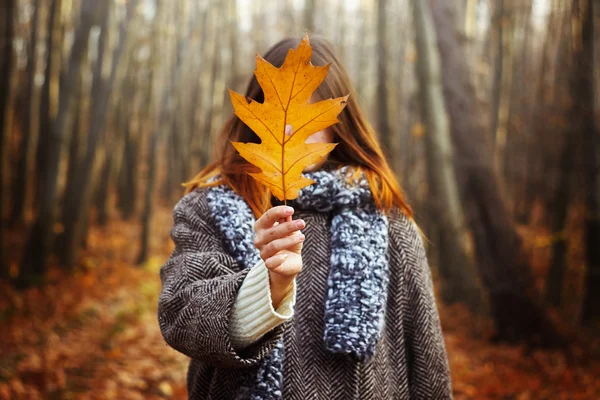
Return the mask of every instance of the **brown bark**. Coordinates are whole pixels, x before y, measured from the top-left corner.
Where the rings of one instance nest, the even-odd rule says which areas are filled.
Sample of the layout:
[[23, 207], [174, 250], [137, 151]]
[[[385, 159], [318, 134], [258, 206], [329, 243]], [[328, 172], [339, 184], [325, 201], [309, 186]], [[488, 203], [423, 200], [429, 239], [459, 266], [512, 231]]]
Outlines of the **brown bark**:
[[600, 321], [600, 182], [600, 130], [596, 122], [593, 109], [599, 105], [594, 89], [597, 85], [594, 72], [594, 65], [598, 66], [599, 57], [596, 50], [595, 35], [596, 22], [600, 17], [600, 7], [596, 1], [588, 0], [587, 3], [589, 8], [585, 14], [582, 45], [581, 62], [580, 66], [582, 75], [580, 93], [582, 97], [576, 102], [586, 109], [583, 122], [583, 154], [587, 193], [586, 198], [587, 203], [586, 226], [587, 272], [582, 318], [584, 322]]
[[13, 43], [14, 28], [16, 5], [14, 0], [6, 0], [0, 8], [1, 12], [0, 15], [4, 16], [0, 30], [0, 51], [2, 55], [0, 58], [0, 155], [0, 274], [5, 275], [7, 271], [5, 263], [5, 248], [4, 233], [5, 227], [4, 220], [5, 196], [3, 192], [4, 188], [4, 167], [6, 150], [5, 147], [7, 143], [8, 135], [5, 129], [6, 124], [5, 117], [9, 102], [10, 84], [12, 72], [13, 56]]
[[62, 0], [53, 0], [50, 5], [49, 18], [48, 35], [46, 45], [46, 63], [44, 83], [41, 92], [41, 97], [39, 115], [38, 143], [36, 150], [36, 189], [34, 207], [38, 206], [37, 198], [43, 189], [45, 176], [44, 171], [47, 164], [48, 151], [47, 150], [51, 135], [52, 124], [56, 116], [57, 110], [59, 78], [61, 66], [60, 62], [61, 60], [62, 37], [61, 14]]
[[[133, 121], [127, 120], [124, 125], [123, 138], [123, 145], [120, 168], [119, 167], [117, 205], [121, 211], [123, 219], [128, 220], [134, 217], [136, 211], [138, 200], [138, 189], [137, 191], [139, 173], [140, 145], [140, 121]], [[128, 105], [127, 108], [131, 114], [135, 109], [133, 105]]]
[[[561, 92], [556, 100], [562, 107], [561, 100], [566, 99], [567, 105], [565, 112], [565, 120], [570, 122], [564, 125], [564, 142], [559, 162], [559, 171], [558, 182], [554, 189], [553, 201], [548, 209], [552, 211], [550, 215], [550, 230], [559, 237], [552, 245], [552, 259], [546, 282], [546, 300], [555, 307], [561, 305], [562, 290], [567, 267], [568, 236], [560, 234], [567, 229], [568, 215], [573, 196], [576, 192], [574, 178], [583, 175], [583, 171], [578, 171], [576, 160], [579, 156], [579, 143], [583, 142], [589, 131], [594, 131], [593, 122], [593, 91], [592, 86], [593, 68], [592, 59], [593, 55], [591, 23], [587, 22], [585, 16], [588, 11], [586, 6], [587, 0], [575, 0], [571, 6], [571, 26], [580, 28], [581, 36], [576, 35], [568, 40], [569, 36], [564, 40], [564, 53], [560, 55], [563, 60], [569, 60], [561, 73], [565, 75], [567, 97]], [[566, 43], [575, 43], [574, 47]], [[582, 11], [584, 16], [581, 20]]]
[[[111, 92], [116, 75], [117, 68], [125, 45], [127, 31], [125, 27], [126, 21], [122, 24], [119, 34], [118, 44], [114, 51], [110, 48], [107, 41], [108, 31], [108, 21], [109, 9], [105, 7], [99, 19], [103, 22], [98, 43], [98, 57], [94, 71], [92, 87], [92, 97], [89, 128], [87, 134], [87, 142], [86, 151], [81, 163], [76, 169], [72, 178], [73, 184], [76, 189], [65, 193], [65, 206], [64, 225], [65, 245], [60, 254], [63, 265], [68, 266], [74, 266], [79, 246], [82, 241], [84, 221], [88, 216], [88, 205], [91, 200], [91, 177], [97, 153], [99, 152], [98, 145], [105, 131], [107, 110]], [[104, 77], [102, 71], [104, 62], [107, 57], [110, 62], [110, 70], [108, 76]], [[136, 2], [130, 2], [129, 7], [134, 7]]]
[[[194, 83], [194, 89], [191, 102], [194, 106], [190, 116], [190, 131], [193, 133], [190, 139], [190, 144], [179, 141], [175, 146], [184, 157], [185, 162], [182, 165], [181, 174], [184, 180], [190, 179], [192, 174], [197, 173], [200, 169], [202, 162], [201, 158], [203, 153], [202, 146], [204, 133], [201, 128], [203, 121], [199, 121], [204, 115], [204, 103], [208, 100], [204, 94], [205, 82], [203, 78], [204, 72], [198, 74], [198, 76]], [[201, 31], [200, 36], [203, 38], [207, 37], [210, 6], [207, 4], [204, 8], [200, 19], [201, 23]], [[207, 58], [207, 54], [209, 46], [208, 40], [201, 40], [197, 51], [201, 56], [201, 62], [204, 64]]]
[[39, 104], [36, 100], [35, 78], [37, 65], [37, 43], [39, 27], [40, 5], [40, 0], [35, 0], [33, 4], [33, 13], [31, 23], [31, 33], [28, 48], [27, 64], [26, 103], [25, 112], [23, 120], [23, 138], [18, 155], [16, 176], [13, 180], [13, 192], [14, 198], [12, 202], [11, 220], [11, 224], [15, 224], [23, 221], [25, 208], [28, 198], [28, 180], [32, 149], [31, 143], [34, 139], [35, 133], [37, 126], [38, 116], [34, 107]]
[[431, 200], [429, 205], [433, 210], [439, 241], [434, 244], [439, 252], [438, 267], [442, 280], [442, 297], [446, 303], [464, 302], [472, 309], [478, 309], [480, 305], [480, 297], [474, 276], [474, 270], [472, 261], [468, 254], [469, 243], [467, 227], [465, 223], [464, 211], [460, 202], [459, 190], [456, 177], [448, 116], [446, 112], [440, 79], [441, 70], [435, 35], [435, 30], [429, 9], [426, 4], [418, 0], [412, 1], [418, 58], [416, 64], [419, 81], [419, 91], [422, 115], [426, 125], [425, 143], [427, 154], [428, 196]]
[[358, 45], [357, 53], [358, 59], [358, 75], [356, 87], [358, 94], [364, 99], [366, 95], [366, 89], [368, 85], [369, 75], [368, 61], [371, 57], [366, 38], [370, 28], [369, 18], [361, 18], [358, 37], [363, 38]]
[[538, 57], [539, 52], [537, 46], [533, 46], [535, 39], [533, 32], [532, 22], [533, 0], [527, 0], [518, 2], [519, 6], [515, 8], [514, 25], [515, 29], [514, 38], [513, 62], [510, 66], [512, 73], [512, 79], [507, 119], [507, 129], [506, 144], [502, 162], [504, 168], [498, 172], [503, 175], [505, 184], [510, 201], [511, 211], [516, 212], [523, 199], [524, 176], [523, 168], [526, 164], [527, 136], [531, 129], [530, 122], [530, 117], [535, 99], [535, 90], [523, 90], [524, 88], [535, 87], [534, 82], [538, 72], [532, 64], [532, 60]]
[[117, 206], [121, 212], [122, 218], [128, 220], [134, 217], [138, 205], [139, 167], [141, 154], [141, 127], [144, 113], [141, 109], [140, 98], [149, 98], [148, 89], [141, 86], [135, 76], [136, 72], [135, 64], [129, 63], [123, 83], [123, 90], [132, 97], [132, 101], [126, 101], [120, 102], [120, 109], [125, 113], [122, 126], [117, 126], [119, 139], [122, 144], [116, 159], [118, 165], [116, 169], [117, 177]]
[[524, 198], [518, 208], [518, 220], [523, 223], [527, 223], [534, 203], [547, 191], [543, 182], [549, 179], [540, 179], [549, 172], [544, 170], [544, 154], [549, 153], [550, 144], [545, 139], [548, 128], [548, 115], [554, 115], [556, 111], [553, 104], [555, 96], [551, 96], [556, 85], [553, 81], [552, 67], [555, 63], [552, 59], [552, 53], [557, 46], [558, 48], [557, 54], [560, 54], [560, 47], [561, 37], [567, 23], [558, 4], [553, 4], [554, 11], [550, 15], [548, 25], [554, 27], [547, 31], [541, 56], [541, 62], [533, 107], [531, 115], [531, 131], [526, 132], [526, 142], [527, 150], [522, 190], [524, 194]]
[[[148, 124], [150, 131], [150, 136], [149, 149], [147, 161], [148, 165], [148, 173], [144, 193], [144, 210], [142, 216], [142, 229], [140, 250], [135, 264], [140, 265], [145, 263], [149, 255], [151, 226], [154, 206], [154, 198], [153, 193], [156, 186], [156, 160], [162, 129], [168, 114], [171, 114], [168, 109], [168, 103], [167, 99], [169, 94], [164, 92], [161, 82], [165, 77], [160, 73], [167, 68], [161, 59], [160, 52], [169, 52], [169, 44], [161, 43], [160, 32], [160, 25], [167, 21], [163, 21], [164, 5], [164, 0], [157, 1], [157, 12], [154, 23], [152, 58], [153, 69], [150, 78], [150, 95], [148, 111], [148, 117], [154, 123]], [[167, 91], [171, 91], [175, 83], [175, 78], [172, 74], [170, 86]], [[174, 49], [175, 56], [177, 56], [177, 48]]]
[[498, 0], [493, 3], [493, 18], [491, 30], [492, 30], [492, 43], [494, 44], [495, 52], [494, 69], [492, 86], [491, 113], [491, 121], [490, 126], [494, 144], [498, 125], [498, 118], [500, 101], [501, 87], [503, 71], [503, 44], [504, 30], [503, 26], [504, 10], [504, 0]]
[[309, 34], [315, 32], [315, 24], [316, 0], [305, 0], [304, 19], [304, 27], [308, 32]]
[[[210, 73], [208, 83], [208, 89], [206, 93], [206, 99], [208, 102], [205, 113], [205, 123], [203, 129], [204, 140], [202, 144], [201, 153], [201, 162], [204, 166], [209, 162], [211, 154], [213, 131], [215, 125], [216, 97], [220, 96], [215, 92], [217, 85], [217, 81], [220, 77], [219, 71], [221, 63], [221, 53], [218, 40], [214, 40], [211, 55], [211, 62]], [[223, 18], [225, 4], [223, 0], [215, 5], [213, 25], [213, 37], [217, 37], [217, 32], [220, 26], [220, 22]]]
[[378, 131], [381, 141], [383, 149], [389, 160], [392, 146], [392, 142], [388, 110], [388, 93], [387, 89], [388, 79], [388, 70], [387, 66], [389, 62], [387, 46], [387, 37], [386, 33], [387, 29], [386, 17], [387, 11], [387, 0], [378, 0], [377, 3], [377, 92], [377, 115]]
[[42, 189], [43, 196], [39, 196], [38, 215], [25, 247], [24, 256], [19, 278], [19, 284], [25, 286], [44, 274], [53, 239], [53, 229], [56, 216], [55, 211], [58, 194], [58, 177], [63, 145], [66, 133], [69, 129], [69, 114], [75, 99], [76, 77], [79, 73], [88, 44], [88, 38], [92, 26], [98, 24], [103, 13], [103, 8], [107, 7], [109, 3], [84, 0], [81, 5], [81, 17], [80, 23], [75, 32], [74, 41], [68, 63], [66, 78], [60, 87], [60, 102], [57, 116], [51, 125], [50, 137], [45, 150], [47, 155], [44, 161], [44, 168], [40, 171], [43, 175], [42, 180], [43, 184]]
[[464, 46], [456, 32], [451, 5], [444, 0], [429, 0], [437, 31], [438, 46], [442, 61], [442, 78], [444, 95], [451, 122], [451, 132], [457, 156], [462, 198], [474, 238], [477, 262], [482, 282], [488, 291], [491, 311], [496, 327], [496, 340], [536, 342], [547, 344], [557, 341], [555, 333], [535, 299], [530, 269], [523, 251], [521, 239], [517, 233], [512, 218], [505, 204], [499, 180], [492, 161], [492, 151], [483, 121], [472, 82]]

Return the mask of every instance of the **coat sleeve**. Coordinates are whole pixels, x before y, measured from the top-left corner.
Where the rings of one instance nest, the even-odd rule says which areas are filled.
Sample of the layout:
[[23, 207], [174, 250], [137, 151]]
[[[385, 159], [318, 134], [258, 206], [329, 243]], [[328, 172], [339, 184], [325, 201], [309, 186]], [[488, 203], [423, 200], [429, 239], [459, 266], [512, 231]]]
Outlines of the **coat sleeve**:
[[452, 387], [447, 355], [434, 293], [432, 278], [421, 236], [414, 222], [405, 217], [402, 226], [401, 233], [395, 233], [395, 246], [402, 248], [400, 252], [404, 267], [404, 276], [402, 289], [403, 307], [402, 314], [408, 367], [410, 396], [411, 400], [440, 399], [452, 399]]
[[249, 270], [238, 268], [236, 260], [226, 252], [220, 235], [212, 223], [209, 207], [205, 199], [206, 189], [196, 189], [183, 197], [176, 205], [173, 212], [174, 225], [171, 230], [171, 237], [176, 247], [160, 271], [162, 285], [158, 307], [158, 319], [162, 334], [168, 345], [180, 352], [203, 363], [217, 367], [248, 367], [258, 364], [274, 347], [277, 341], [283, 334], [285, 323], [276, 327], [250, 346], [237, 350], [233, 347], [229, 333], [229, 321], [238, 291]]

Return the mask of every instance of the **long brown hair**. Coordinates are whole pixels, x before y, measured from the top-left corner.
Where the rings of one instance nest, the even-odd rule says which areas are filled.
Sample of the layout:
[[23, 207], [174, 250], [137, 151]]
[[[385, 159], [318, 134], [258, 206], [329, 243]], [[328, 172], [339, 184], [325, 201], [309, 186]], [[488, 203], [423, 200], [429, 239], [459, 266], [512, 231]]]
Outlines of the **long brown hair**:
[[[329, 99], [350, 94], [346, 107], [338, 117], [340, 122], [330, 127], [334, 135], [334, 141], [339, 143], [330, 154], [325, 167], [327, 168], [351, 165], [355, 167], [354, 178], [364, 172], [373, 193], [377, 205], [381, 210], [389, 211], [394, 205], [412, 218], [412, 211], [405, 201], [401, 188], [385, 158], [373, 129], [368, 122], [358, 104], [358, 97], [342, 64], [336, 56], [330, 43], [318, 36], [310, 39], [313, 52], [311, 61], [315, 65], [324, 65], [331, 62], [327, 77], [314, 94], [318, 99]], [[225, 123], [213, 148], [213, 161], [189, 182], [184, 183], [187, 193], [197, 187], [211, 186], [226, 183], [247, 201], [256, 217], [260, 217], [271, 205], [271, 192], [267, 187], [256, 181], [246, 172], [257, 172], [256, 168], [241, 157], [229, 141], [260, 143], [260, 138], [236, 116], [232, 115]], [[298, 47], [299, 39], [288, 38], [282, 40], [269, 49], [263, 58], [278, 68], [282, 65], [289, 49]], [[263, 92], [256, 79], [253, 75], [247, 87], [246, 97], [262, 103], [264, 99]], [[220, 174], [220, 179], [209, 183], [209, 179]]]

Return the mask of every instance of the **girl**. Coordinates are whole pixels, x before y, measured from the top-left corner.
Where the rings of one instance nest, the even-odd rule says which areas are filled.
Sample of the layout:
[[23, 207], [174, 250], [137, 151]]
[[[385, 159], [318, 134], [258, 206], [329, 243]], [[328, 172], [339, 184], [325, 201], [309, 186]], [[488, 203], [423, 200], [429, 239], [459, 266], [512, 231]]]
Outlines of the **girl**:
[[[322, 99], [351, 94], [339, 118], [341, 122], [311, 136], [307, 141], [339, 143], [324, 162], [308, 167], [303, 174], [317, 182], [301, 190], [299, 197], [284, 206], [246, 172], [256, 170], [238, 154], [229, 141], [260, 142], [257, 136], [234, 115], [227, 121], [217, 143], [216, 159], [189, 184], [187, 192], [175, 207], [171, 235], [176, 247], [160, 273], [162, 284], [158, 315], [162, 335], [171, 347], [191, 357], [187, 378], [189, 399], [361, 399], [448, 399], [452, 397], [448, 364], [428, 264], [419, 231], [373, 131], [361, 111], [346, 72], [326, 41], [312, 38], [312, 64], [332, 63], [327, 77], [312, 97]], [[297, 47], [299, 40], [286, 39], [273, 46], [263, 57], [277, 68], [282, 65], [288, 50]], [[248, 85], [246, 96], [262, 103], [264, 94], [254, 77]], [[286, 126], [289, 135], [294, 127]]]

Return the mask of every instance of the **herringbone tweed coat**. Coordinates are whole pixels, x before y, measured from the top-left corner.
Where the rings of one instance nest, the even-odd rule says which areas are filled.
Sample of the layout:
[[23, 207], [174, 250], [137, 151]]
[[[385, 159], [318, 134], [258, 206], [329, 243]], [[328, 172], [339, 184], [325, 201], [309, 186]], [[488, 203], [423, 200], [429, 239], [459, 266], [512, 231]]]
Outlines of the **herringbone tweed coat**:
[[233, 349], [229, 336], [228, 323], [237, 292], [248, 271], [239, 269], [234, 258], [226, 252], [223, 239], [212, 221], [205, 189], [196, 189], [182, 198], [174, 208], [174, 225], [170, 233], [176, 247], [160, 272], [162, 283], [158, 316], [162, 333], [168, 345], [192, 358], [187, 372], [189, 399], [234, 400], [243, 381], [256, 376], [256, 366], [273, 347], [282, 334], [285, 342], [284, 369], [284, 399], [345, 400], [424, 399], [451, 399], [451, 385], [446, 352], [435, 302], [431, 277], [422, 241], [413, 222], [397, 210], [389, 215], [389, 284], [384, 327], [374, 356], [366, 362], [356, 361], [347, 356], [329, 352], [323, 343], [324, 313], [330, 251], [330, 214], [299, 210], [293, 216], [307, 221], [303, 232], [306, 237], [302, 253], [304, 268], [297, 278], [297, 298], [293, 318], [265, 335], [260, 341], [240, 351]]

